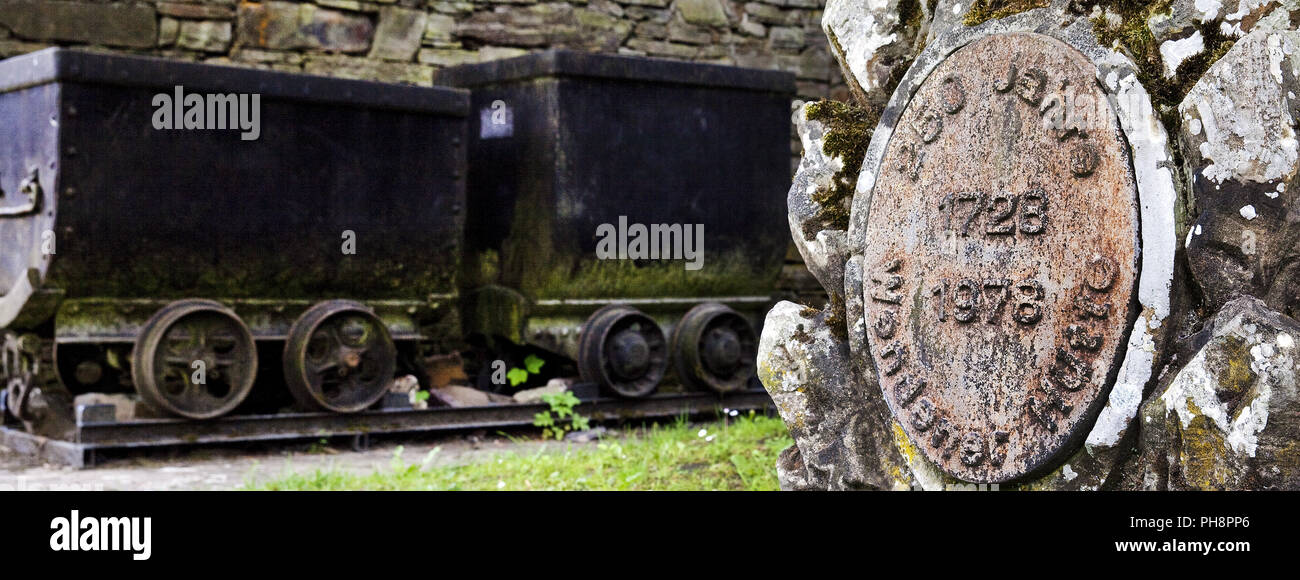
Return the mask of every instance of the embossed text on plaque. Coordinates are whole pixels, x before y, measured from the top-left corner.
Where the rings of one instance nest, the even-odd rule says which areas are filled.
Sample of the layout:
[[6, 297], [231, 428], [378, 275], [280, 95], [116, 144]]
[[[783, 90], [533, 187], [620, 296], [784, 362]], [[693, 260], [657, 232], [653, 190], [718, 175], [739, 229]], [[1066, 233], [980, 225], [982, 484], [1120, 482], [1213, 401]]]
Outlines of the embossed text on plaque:
[[902, 113], [885, 153], [867, 221], [862, 288], [870, 348], [883, 392], [895, 417], [924, 454], [952, 476], [975, 482], [1004, 482], [1035, 472], [1077, 443], [1098, 412], [1119, 365], [1132, 322], [1139, 255], [1136, 191], [1126, 144], [1090, 60], [1063, 43], [1042, 35], [1019, 33], [984, 37], [956, 51], [931, 72]]

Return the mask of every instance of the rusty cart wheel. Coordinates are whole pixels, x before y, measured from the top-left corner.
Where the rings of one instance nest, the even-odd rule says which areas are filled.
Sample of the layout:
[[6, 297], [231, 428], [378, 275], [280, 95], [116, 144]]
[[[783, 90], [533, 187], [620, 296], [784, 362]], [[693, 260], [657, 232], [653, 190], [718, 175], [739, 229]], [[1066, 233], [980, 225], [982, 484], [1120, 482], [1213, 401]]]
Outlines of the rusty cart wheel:
[[28, 408], [28, 403], [35, 380], [40, 371], [40, 362], [38, 354], [40, 347], [38, 338], [32, 335], [24, 335], [20, 336], [6, 332], [0, 345], [0, 377], [4, 377], [6, 399], [5, 404], [7, 410], [14, 418], [24, 421], [32, 421], [34, 417]]
[[161, 309], [146, 322], [131, 354], [131, 373], [136, 390], [146, 402], [162, 410], [190, 419], [206, 419], [223, 415], [237, 407], [251, 391], [257, 371], [257, 354], [251, 331], [228, 306], [209, 300], [187, 299], [174, 302]]
[[623, 305], [608, 305], [594, 312], [583, 325], [579, 345], [579, 370], [583, 381], [598, 383], [625, 397], [643, 397], [654, 391], [662, 378], [667, 365], [667, 350], [664, 335], [658, 324], [639, 310]]
[[285, 347], [283, 360], [286, 383], [297, 401], [308, 408], [343, 413], [360, 411], [372, 405], [384, 396], [390, 385], [396, 370], [396, 347], [387, 327], [372, 310], [356, 302], [344, 300], [332, 300], [317, 304], [304, 313], [291, 327]]
[[750, 322], [733, 309], [718, 303], [703, 303], [692, 308], [674, 328], [671, 340], [675, 370], [685, 385], [696, 390], [708, 389], [720, 393], [726, 393], [744, 389], [756, 372], [756, 363], [758, 338]]
[[29, 377], [13, 377], [8, 380], [5, 391], [6, 399], [5, 403], [7, 411], [16, 419], [23, 421], [30, 421], [34, 419], [26, 405], [29, 399], [31, 382]]

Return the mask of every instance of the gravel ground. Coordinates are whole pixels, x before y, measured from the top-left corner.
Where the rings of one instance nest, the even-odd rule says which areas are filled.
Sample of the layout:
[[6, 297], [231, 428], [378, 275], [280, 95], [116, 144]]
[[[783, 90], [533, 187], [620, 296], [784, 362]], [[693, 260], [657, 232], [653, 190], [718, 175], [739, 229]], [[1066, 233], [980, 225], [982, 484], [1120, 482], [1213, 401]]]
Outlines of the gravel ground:
[[307, 443], [139, 452], [107, 458], [94, 468], [81, 470], [43, 463], [0, 446], [0, 490], [226, 490], [239, 489], [291, 473], [309, 473], [317, 469], [327, 468], [365, 474], [390, 468], [397, 448], [401, 445], [403, 462], [421, 463], [432, 449], [441, 448], [431, 461], [430, 466], [459, 465], [483, 460], [497, 453], [534, 451], [543, 445], [543, 441], [510, 439], [480, 432], [468, 435], [378, 440], [366, 451], [353, 451], [344, 443]]

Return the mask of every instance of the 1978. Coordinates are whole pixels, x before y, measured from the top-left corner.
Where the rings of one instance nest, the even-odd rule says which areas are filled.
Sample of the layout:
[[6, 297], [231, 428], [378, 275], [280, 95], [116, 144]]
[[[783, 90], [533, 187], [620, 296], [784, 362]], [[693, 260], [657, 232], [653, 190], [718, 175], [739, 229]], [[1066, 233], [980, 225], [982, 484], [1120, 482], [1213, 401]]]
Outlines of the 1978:
[[1006, 304], [1012, 301], [1011, 318], [1020, 324], [1031, 325], [1041, 320], [1043, 313], [1044, 286], [1035, 279], [1027, 279], [1014, 283], [1009, 279], [986, 279], [980, 280], [965, 278], [955, 281], [942, 279], [930, 289], [938, 321], [947, 321], [949, 304], [952, 309], [952, 316], [957, 322], [968, 323], [979, 319], [982, 310], [986, 322], [993, 324], [998, 322]]

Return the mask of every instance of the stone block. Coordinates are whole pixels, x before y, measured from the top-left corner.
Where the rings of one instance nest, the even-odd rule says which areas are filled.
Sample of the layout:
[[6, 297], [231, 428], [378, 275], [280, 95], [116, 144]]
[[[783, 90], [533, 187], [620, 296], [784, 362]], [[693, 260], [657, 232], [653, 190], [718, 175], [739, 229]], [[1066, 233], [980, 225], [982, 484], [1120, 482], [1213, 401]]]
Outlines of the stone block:
[[136, 4], [90, 4], [79, 2], [36, 0], [0, 0], [0, 24], [9, 29], [17, 37], [29, 40], [82, 43], [131, 48], [152, 48], [159, 39], [157, 14], [151, 6]]
[[710, 27], [719, 27], [728, 25], [728, 19], [720, 0], [676, 0], [675, 8], [685, 22], [689, 24]]
[[276, 50], [308, 50], [343, 53], [362, 53], [369, 49], [375, 25], [367, 15], [315, 7], [315, 5], [276, 1], [246, 3], [239, 5], [237, 42], [243, 46]]
[[185, 19], [215, 20], [226, 19], [233, 19], [235, 15], [234, 5], [184, 3], [180, 2], [158, 2], [156, 11], [161, 15]]
[[160, 19], [158, 35], [158, 46], [168, 47], [174, 46], [179, 35], [180, 22], [172, 18], [164, 17]]
[[379, 20], [375, 30], [369, 57], [397, 61], [411, 61], [420, 47], [421, 41], [426, 33], [428, 17], [425, 12], [397, 7], [383, 7], [379, 13]]
[[229, 49], [232, 39], [232, 23], [225, 21], [201, 21], [185, 20], [180, 22], [176, 43], [179, 47], [202, 52], [223, 53]]

